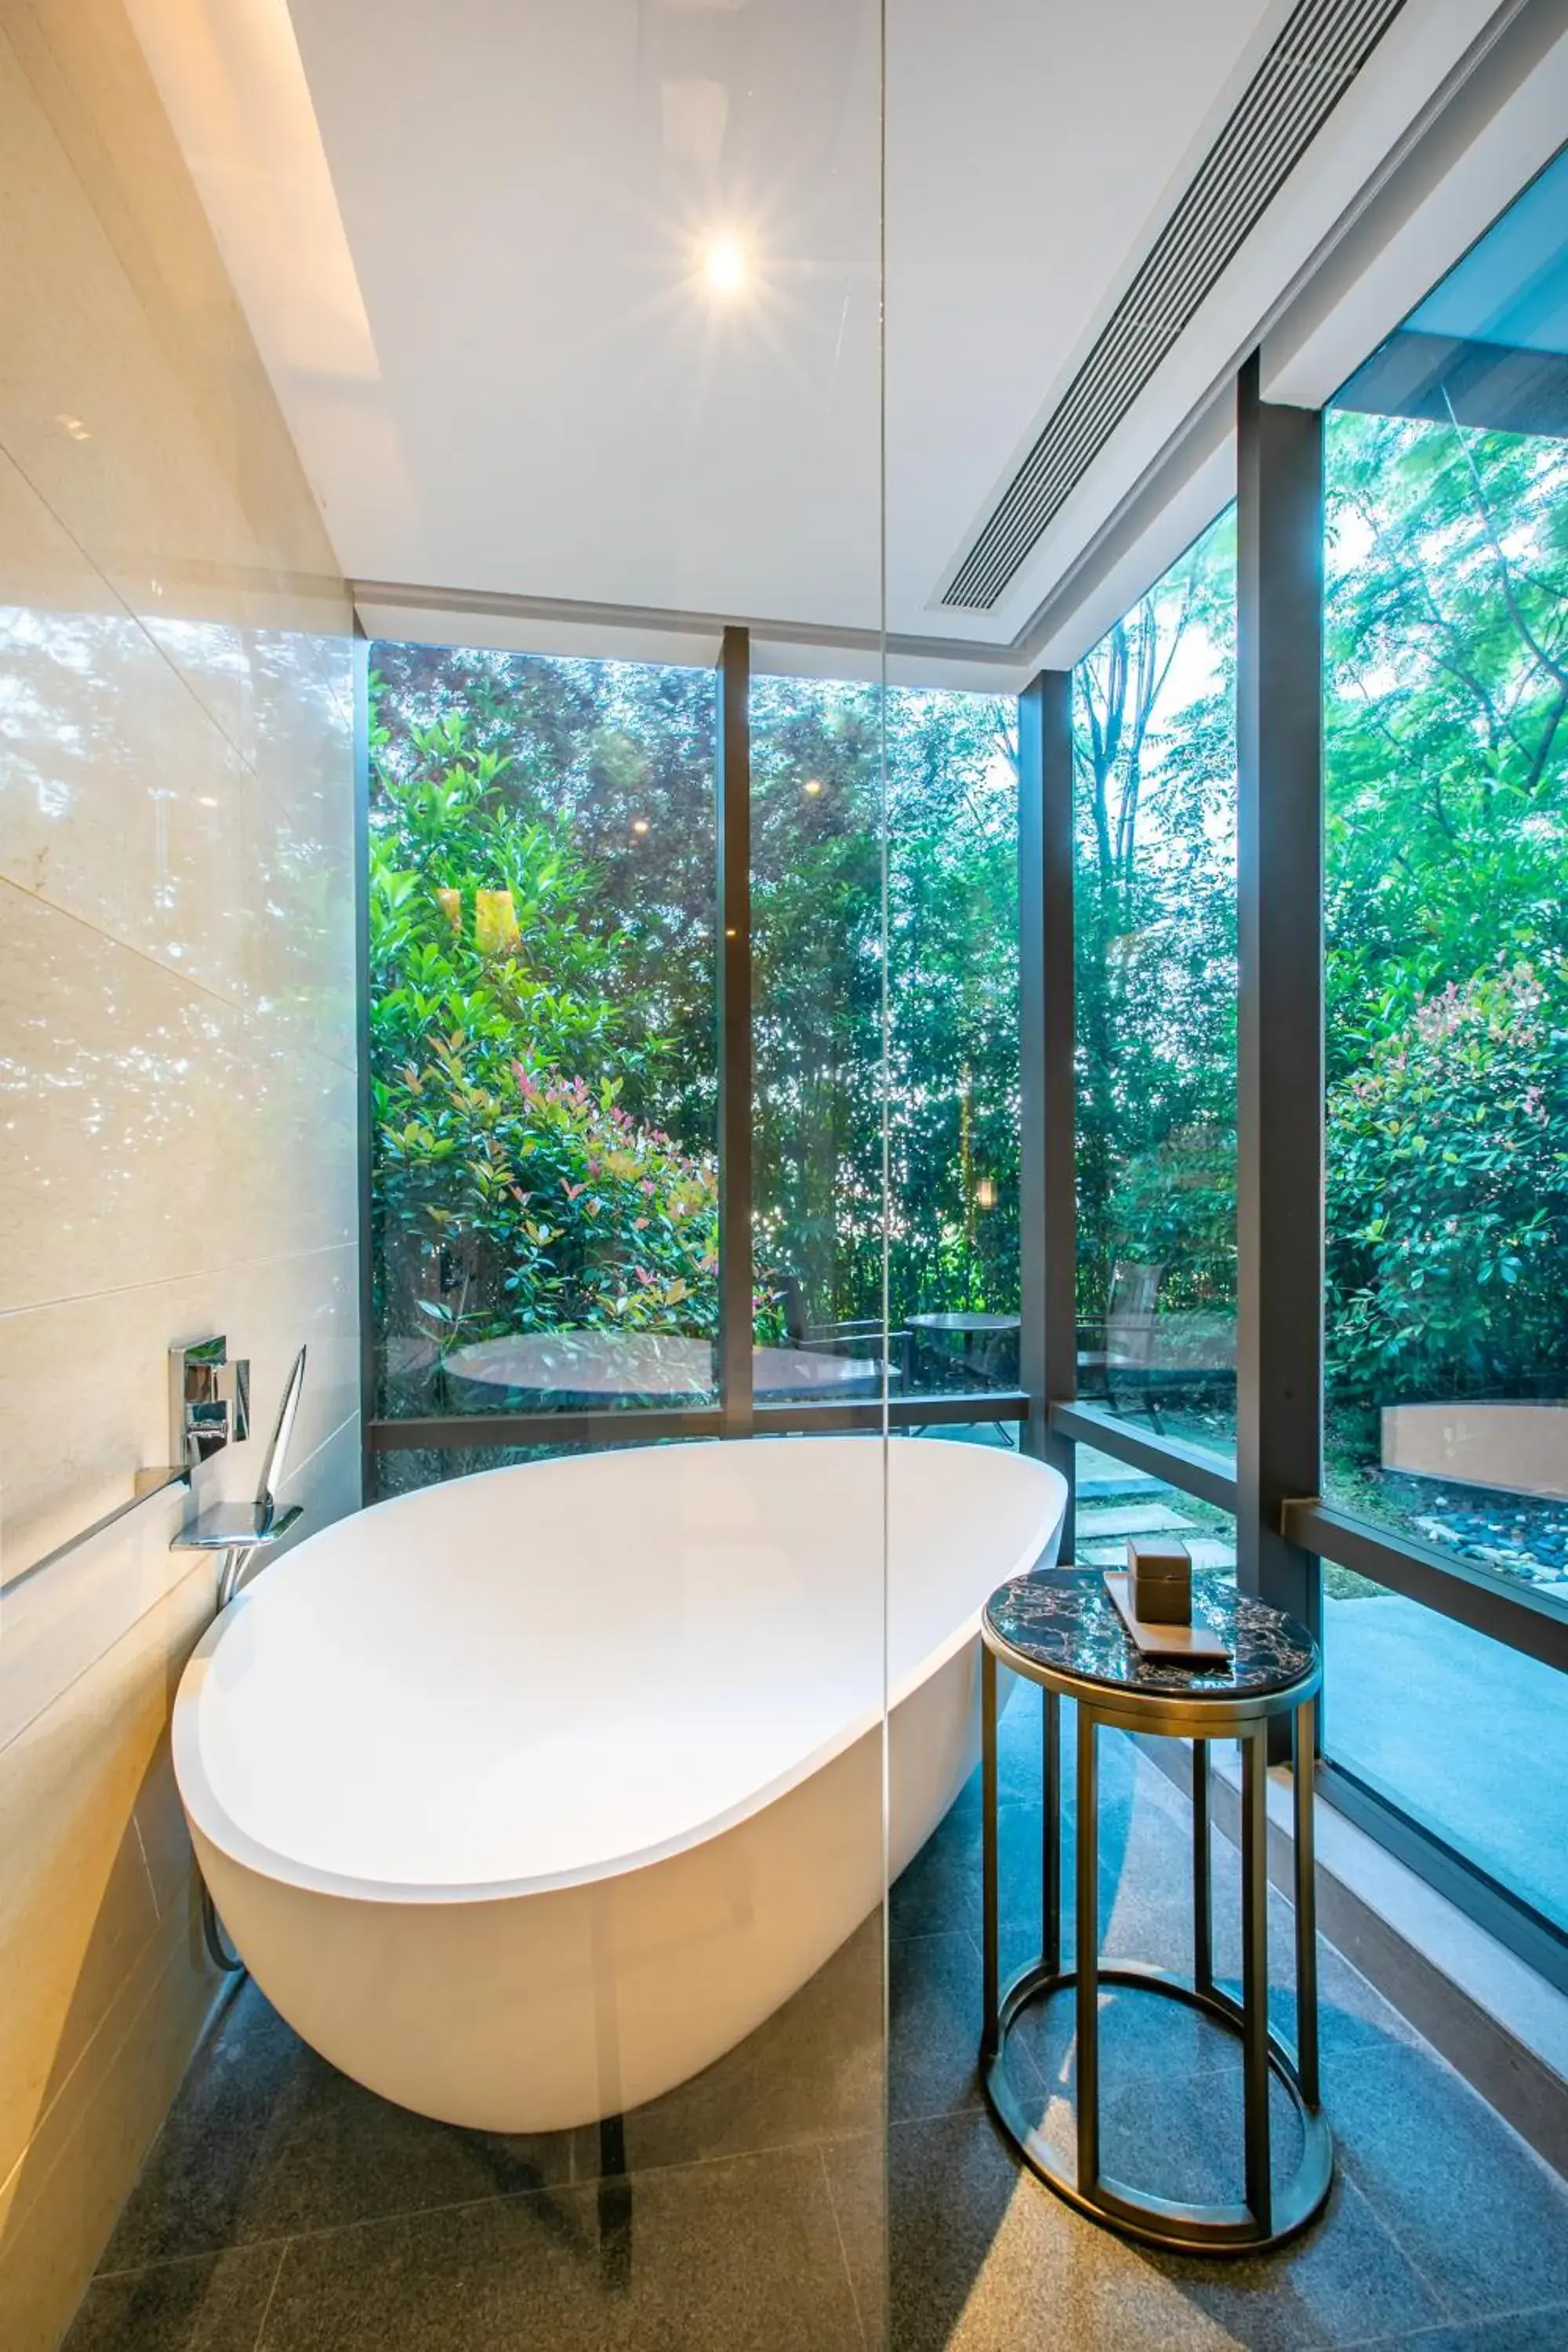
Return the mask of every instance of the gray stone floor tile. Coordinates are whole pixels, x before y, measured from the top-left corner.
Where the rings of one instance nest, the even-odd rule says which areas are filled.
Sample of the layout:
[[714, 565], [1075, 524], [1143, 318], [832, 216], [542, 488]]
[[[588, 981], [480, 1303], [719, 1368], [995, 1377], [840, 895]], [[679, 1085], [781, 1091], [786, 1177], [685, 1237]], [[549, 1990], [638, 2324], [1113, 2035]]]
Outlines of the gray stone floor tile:
[[[891, 2341], [900, 2352], [1010, 2352], [1038, 2345], [1086, 2352], [1231, 2352], [1232, 2338], [1119, 2241], [1084, 2222], [1018, 2166], [985, 2113], [895, 2125], [889, 2137], [887, 2228], [890, 2257]], [[826, 2159], [858, 2299], [875, 2315], [879, 2307], [879, 2222], [875, 2160], [869, 2150], [829, 2149]]]
[[[888, 2187], [895, 2352], [991, 2352], [1040, 2342], [1072, 2352], [1297, 2352], [1310, 2346], [1345, 2346], [1440, 2316], [1440, 2307], [1351, 2184], [1339, 2183], [1321, 2223], [1300, 2242], [1271, 2255], [1219, 2263], [1140, 2250], [1079, 2217], [1020, 2168], [984, 2115], [893, 2126]], [[847, 2146], [827, 2151], [827, 2165], [858, 2296], [874, 2318], [881, 2307], [881, 2188], [875, 2147]]]
[[738, 2158], [647, 2174], [623, 2185], [552, 2189], [438, 2214], [415, 2215], [295, 2242], [286, 2251], [258, 2352], [855, 2352], [862, 2339], [821, 2160], [816, 2149]]
[[1423, 2333], [1400, 2339], [1396, 2352], [1562, 2352], [1568, 2344], [1568, 2303], [1547, 2309], [1516, 2313]]
[[1439, 2316], [1437, 2299], [1381, 2225], [1352, 2183], [1338, 2178], [1323, 2215], [1301, 2239], [1273, 2253], [1222, 2263], [1150, 2252], [1147, 2257], [1187, 2300], [1224, 2327], [1227, 2340], [1252, 2352], [1297, 2352], [1297, 2347], [1344, 2347]]
[[733, 2050], [690, 2081], [628, 2115], [625, 2121], [625, 2163], [632, 2171], [776, 2147], [868, 2128], [880, 2120], [885, 2093], [882, 1925], [879, 1913], [868, 1921], [792, 2000]]
[[897, 2119], [958, 2112], [984, 2104], [978, 2066], [982, 1995], [982, 1967], [979, 1948], [966, 1933], [906, 1938], [889, 1946], [889, 2115]]
[[527, 2190], [568, 2177], [573, 2156], [569, 2135], [511, 2137], [464, 2131], [395, 2106], [349, 2080], [309, 2050], [247, 1981], [198, 2052], [100, 2264], [106, 2271], [377, 2217]]
[[[1164, 2022], [1151, 2016], [1155, 2005], [1140, 1995], [1107, 2000], [1101, 2007], [1101, 2169], [1136, 2192], [1204, 2203], [1239, 2202], [1243, 2192], [1243, 2116], [1239, 2063], [1222, 2066], [1190, 2042], [1183, 2057], [1174, 2056], [1166, 2042], [1154, 2039]], [[1009, 2049], [1009, 2075], [1027, 2117], [1069, 2172], [1075, 2163], [1077, 2086], [1071, 2000], [1052, 2003], [1027, 2051], [1044, 2084], [1037, 2095], [1020, 2069], [1016, 2038]], [[1282, 2086], [1271, 2082], [1270, 2116], [1275, 2179], [1282, 2183], [1293, 2174], [1301, 2158], [1302, 2127]]]
[[[532, 2139], [460, 2132], [389, 2106], [317, 2060], [247, 1985], [196, 2057], [68, 2341], [71, 2352], [857, 2352], [880, 2346], [889, 2248], [894, 2352], [1047, 2346], [1059, 2352], [1296, 2352], [1364, 2345], [1396, 2352], [1568, 2352], [1568, 2193], [1341, 1958], [1320, 1948], [1326, 2104], [1342, 2159], [1328, 2215], [1301, 2242], [1275, 2255], [1220, 2264], [1141, 2252], [1079, 2218], [1019, 2166], [985, 2109], [976, 2063], [980, 2023], [980, 1804], [976, 1779], [891, 1894], [886, 2062], [879, 1914], [775, 2017], [693, 2082], [610, 2126]], [[1240, 2176], [1239, 2052], [1221, 2029], [1143, 1993], [1106, 1992], [1100, 2008], [1105, 2167], [1140, 2188], [1206, 2200], [1237, 2194]], [[1101, 1937], [1106, 1958], [1190, 1966], [1188, 1807], [1183, 1795], [1124, 1739], [1102, 1742]], [[1041, 1843], [1038, 1693], [1022, 1689], [1002, 1721], [1003, 1969], [1010, 1972], [1037, 1948]], [[1019, 2029], [1013, 2074], [1064, 2153], [1070, 2146], [1074, 2058], [1070, 1995]], [[1237, 1971], [1237, 1856], [1215, 1835], [1215, 1950], [1222, 1979]], [[1294, 2034], [1290, 1909], [1270, 1895], [1271, 1997], [1281, 2029]], [[1300, 2126], [1276, 2095], [1277, 2163], [1294, 2163]], [[1070, 1955], [1071, 1867], [1063, 1923]]]
[[270, 2245], [200, 2257], [94, 2280], [64, 2341], [61, 2352], [252, 2352], [281, 2261], [281, 2248]]
[[1342, 2071], [1333, 2090], [1331, 2115], [1342, 2160], [1382, 2221], [1441, 2296], [1454, 2319], [1568, 2304], [1568, 2190], [1498, 2116], [1428, 2050], [1384, 2048]]

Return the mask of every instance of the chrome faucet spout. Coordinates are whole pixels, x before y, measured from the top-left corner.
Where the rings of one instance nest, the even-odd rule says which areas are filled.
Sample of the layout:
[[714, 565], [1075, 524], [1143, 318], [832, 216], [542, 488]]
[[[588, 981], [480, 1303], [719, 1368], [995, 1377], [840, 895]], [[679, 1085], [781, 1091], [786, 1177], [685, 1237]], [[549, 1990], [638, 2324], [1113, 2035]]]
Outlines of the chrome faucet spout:
[[264, 1462], [256, 1498], [258, 1527], [264, 1530], [271, 1528], [276, 1516], [278, 1493], [283, 1480], [288, 1454], [302, 1392], [307, 1360], [307, 1346], [300, 1346], [283, 1394], [277, 1421]]

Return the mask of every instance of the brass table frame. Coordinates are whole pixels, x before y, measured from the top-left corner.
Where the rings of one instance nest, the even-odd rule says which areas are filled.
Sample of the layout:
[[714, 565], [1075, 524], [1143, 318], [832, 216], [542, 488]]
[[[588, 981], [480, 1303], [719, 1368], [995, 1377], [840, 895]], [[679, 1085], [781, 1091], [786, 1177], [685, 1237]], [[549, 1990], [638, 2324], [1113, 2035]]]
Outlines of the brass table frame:
[[[1321, 1662], [1288, 1689], [1266, 1694], [1152, 1694], [1115, 1688], [1043, 1665], [1003, 1641], [983, 1624], [984, 2004], [982, 2073], [989, 2102], [1002, 2128], [1037, 2175], [1076, 2210], [1127, 2236], [1171, 2251], [1238, 2256], [1281, 2244], [1304, 2230], [1324, 2205], [1332, 2181], [1333, 2149], [1320, 2095], [1312, 1811], [1313, 1703], [1321, 1681]], [[1243, 2047], [1244, 2201], [1237, 2205], [1184, 2203], [1134, 2190], [1100, 2171], [1099, 1994], [1101, 1986], [1144, 1990], [1192, 2007], [1237, 2034]], [[1098, 1731], [1100, 1727], [1193, 1740], [1194, 1970], [1191, 1983], [1151, 1967], [1101, 1965], [1099, 1948]], [[1042, 1954], [1003, 1988], [999, 1982], [999, 1870], [997, 1806], [997, 1662], [1043, 1688], [1043, 1812]], [[1293, 1716], [1297, 2045], [1293, 2051], [1269, 2025], [1268, 1977], [1267, 1742], [1268, 1720], [1289, 1711]], [[1075, 1992], [1077, 2059], [1076, 2166], [1070, 2172], [1031, 2122], [1006, 2071], [1007, 2039], [1025, 2011], [1069, 1988]], [[1236, 1737], [1241, 1741], [1242, 1993], [1239, 2002], [1214, 1981], [1207, 1739]], [[1062, 1966], [1061, 1698], [1077, 1705], [1076, 1966]], [[1282, 2084], [1302, 2124], [1302, 2157], [1289, 2183], [1275, 2187], [1269, 2145], [1269, 2075]]]

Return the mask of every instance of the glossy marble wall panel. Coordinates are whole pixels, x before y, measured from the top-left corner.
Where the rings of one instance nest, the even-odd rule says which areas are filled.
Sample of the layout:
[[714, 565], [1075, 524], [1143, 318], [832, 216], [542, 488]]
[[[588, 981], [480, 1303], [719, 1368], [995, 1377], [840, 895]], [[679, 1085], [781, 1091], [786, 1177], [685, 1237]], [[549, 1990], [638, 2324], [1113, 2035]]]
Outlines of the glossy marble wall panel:
[[[289, 1363], [306, 1342], [310, 1366], [286, 1490], [316, 1526], [358, 1502], [352, 667], [349, 606], [332, 552], [119, 0], [0, 0], [0, 314], [7, 322], [0, 385], [0, 1584], [130, 1494], [136, 1469], [168, 1456], [167, 1349], [217, 1330], [252, 1361], [258, 1436], [202, 1473], [200, 1501], [249, 1494]], [[184, 1660], [212, 1610], [213, 1569], [168, 1548], [191, 1499], [175, 1492], [0, 1600], [0, 2338], [8, 2352], [47, 2352], [64, 2329], [216, 1993], [196, 1935], [192, 1860], [168, 1756], [168, 1707]]]

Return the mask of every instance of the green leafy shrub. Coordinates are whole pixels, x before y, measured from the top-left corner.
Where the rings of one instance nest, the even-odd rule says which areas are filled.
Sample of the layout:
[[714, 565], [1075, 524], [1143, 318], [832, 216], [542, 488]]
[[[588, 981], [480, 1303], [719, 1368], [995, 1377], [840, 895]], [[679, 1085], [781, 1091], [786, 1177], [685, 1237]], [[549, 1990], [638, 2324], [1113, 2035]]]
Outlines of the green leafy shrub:
[[635, 991], [626, 988], [620, 937], [590, 923], [593, 881], [563, 824], [522, 815], [498, 791], [502, 761], [470, 747], [461, 717], [449, 715], [414, 738], [415, 757], [395, 775], [379, 766], [371, 827], [371, 1045], [382, 1329], [399, 1334], [421, 1328], [442, 1345], [517, 1330], [606, 1327], [705, 1336], [716, 1327], [716, 1177], [710, 1162], [681, 1151], [660, 1129], [634, 1119], [618, 1100], [629, 1073], [644, 1082], [664, 1050]]
[[1561, 966], [1541, 968], [1521, 961], [1440, 991], [1388, 1028], [1375, 1016], [1362, 1042], [1362, 1061], [1330, 1093], [1328, 1180], [1329, 1287], [1339, 1304], [1329, 1324], [1330, 1386], [1342, 1396], [1386, 1404], [1445, 1395], [1518, 1392], [1521, 1367], [1546, 1382], [1568, 1376], [1562, 1284], [1568, 1246], [1568, 975]]

